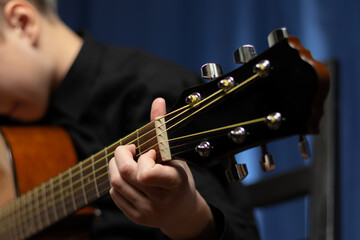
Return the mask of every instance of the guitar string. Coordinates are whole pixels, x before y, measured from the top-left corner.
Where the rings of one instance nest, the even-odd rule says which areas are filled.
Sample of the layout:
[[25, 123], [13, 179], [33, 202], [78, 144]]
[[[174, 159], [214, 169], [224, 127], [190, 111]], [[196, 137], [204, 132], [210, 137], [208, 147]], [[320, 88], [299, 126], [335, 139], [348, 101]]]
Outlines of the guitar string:
[[[220, 90], [209, 96], [210, 97], [214, 97], [218, 94], [221, 93], [225, 93], [225, 95], [222, 95], [216, 98], [210, 102], [203, 106], [197, 110], [193, 112], [189, 115], [183, 118], [179, 121], [176, 121], [176, 124], [175, 124], [170, 127], [166, 128], [166, 130], [165, 130], [156, 136], [155, 137], [164, 133], [170, 130], [177, 125], [178, 125], [182, 122], [206, 108], [219, 100], [225, 96], [242, 87], [246, 84], [250, 82], [258, 76], [258, 74], [256, 74], [236, 86], [229, 90], [225, 92], [222, 90]], [[163, 124], [165, 124], [169, 122], [174, 119], [171, 119], [167, 122]], [[146, 150], [146, 151], [150, 150], [153, 146], [147, 149]], [[173, 117], [176, 118], [177, 116]]]
[[[107, 157], [113, 153], [111, 153], [106, 156]], [[103, 159], [104, 157], [103, 158], [98, 160], [97, 162]], [[85, 177], [89, 177], [87, 176], [91, 174], [91, 173], [89, 174]], [[88, 166], [86, 167], [91, 167], [89, 166]], [[93, 179], [92, 183], [94, 181]], [[109, 148], [112, 146], [108, 147]], [[82, 178], [81, 181], [83, 180]], [[115, 142], [114, 144], [116, 144]], [[78, 181], [80, 181], [79, 179]], [[230, 91], [229, 90], [229, 92], [230, 92]], [[152, 147], [151, 146], [151, 148], [152, 148]], [[147, 150], [146, 149], [146, 151], [147, 151]], [[96, 155], [97, 155], [97, 154], [96, 153]], [[95, 179], [96, 181], [96, 178]], [[40, 203], [39, 204], [40, 206]]]
[[[62, 187], [59, 185], [62, 185], [64, 181], [68, 181], [70, 178], [74, 178], [78, 175], [80, 171], [78, 171], [74, 174], [70, 175], [72, 174], [67, 173], [72, 170], [70, 169], [78, 168], [79, 164], [83, 164], [88, 163], [92, 160], [94, 156], [98, 156], [102, 153], [108, 149], [113, 147], [119, 144], [119, 142], [123, 141], [133, 134], [129, 134], [129, 135], [122, 139], [123, 140], [118, 141], [107, 147], [106, 147], [104, 151], [101, 151], [94, 155], [88, 158], [76, 165], [62, 173], [54, 177], [52, 180], [58, 182], [53, 186], [52, 190], [56, 187]], [[113, 154], [113, 152], [110, 152], [110, 154], [107, 154], [101, 158], [96, 160], [93, 164], [96, 164]], [[29, 192], [35, 193], [40, 192], [39, 189], [42, 188], [43, 184], [41, 184], [33, 189], [33, 190]], [[164, 117], [168, 115], [170, 115], [182, 110], [188, 107], [189, 106], [184, 106], [184, 107], [177, 109], [177, 110], [165, 115]], [[53, 198], [57, 196], [61, 190], [63, 192], [67, 189], [68, 185], [67, 187], [61, 189], [53, 194]], [[36, 206], [34, 206], [34, 208], [39, 206], [45, 202], [43, 201], [49, 200], [47, 199], [43, 199], [42, 201], [38, 201]], [[138, 131], [151, 125], [154, 122], [151, 122], [146, 125], [140, 129], [136, 130]], [[80, 182], [82, 180], [81, 178], [72, 184], [74, 185]], [[133, 139], [133, 140], [127, 143], [128, 144], [134, 143], [137, 139]], [[67, 178], [62, 178], [59, 182], [59, 178], [64, 175], [67, 175]], [[5, 207], [1, 209], [0, 208], [1, 212], [5, 212], [6, 208], [7, 207]], [[8, 215], [3, 214], [2, 218], [6, 217]], [[86, 167], [88, 168], [93, 167], [90, 165]], [[17, 203], [13, 201], [14, 206]], [[139, 137], [144, 137], [145, 134]], [[102, 171], [103, 168], [98, 169]], [[27, 213], [22, 213], [22, 215], [26, 214]], [[17, 200], [21, 198], [21, 197], [17, 199], [15, 200]], [[148, 131], [147, 134], [149, 133]]]
[[[256, 74], [252, 76], [252, 77], [227, 92], [230, 93], [236, 90], [255, 78], [256, 76], [257, 78], [257, 74]], [[218, 97], [218, 98], [214, 100], [197, 111], [193, 113], [186, 118], [188, 118], [203, 109], [220, 99], [222, 97]], [[105, 151], [103, 150], [83, 161], [80, 163], [86, 163], [93, 160], [94, 155], [99, 155]], [[221, 92], [223, 92], [224, 91], [220, 90], [219, 91], [213, 94], [206, 98], [202, 101], [196, 104], [199, 105], [203, 102], [211, 98]], [[189, 106], [185, 106], [183, 107], [178, 109], [164, 116], [164, 117], [168, 115], [173, 114], [184, 109], [188, 107]], [[185, 113], [185, 111], [183, 111], [183, 112], [174, 117], [163, 124], [165, 124], [173, 120], [179, 116]], [[155, 136], [142, 144], [138, 147], [140, 147], [150, 141], [157, 136]], [[107, 149], [113, 147], [113, 145], [118, 145], [119, 141], [111, 145], [105, 149]], [[153, 123], [154, 122], [152, 122], [142, 127], [144, 128]], [[99, 161], [103, 160], [104, 158], [103, 156], [101, 159], [97, 159], [99, 160], [93, 164], [95, 164]], [[107, 157], [113, 153], [114, 152], [111, 153], [104, 156]], [[138, 139], [134, 139], [131, 143], [135, 142]], [[153, 146], [147, 149], [146, 150], [146, 151], [155, 146], [153, 144]], [[86, 167], [89, 168], [93, 166], [94, 165], [90, 165]], [[140, 138], [147, 134], [148, 132], [147, 133], [141, 136], [140, 137]], [[160, 135], [164, 133], [165, 131], [161, 133], [160, 134]], [[178, 125], [181, 122], [177, 122]], [[150, 130], [154, 132], [154, 129]], [[57, 180], [55, 177], [53, 180]], [[79, 170], [76, 174], [80, 172]], [[123, 138], [126, 139], [127, 137]], [[193, 106], [196, 107], [196, 105]], [[172, 125], [175, 126], [175, 125], [176, 124]], [[73, 173], [72, 176], [74, 176]], [[64, 179], [67, 180], [69, 179]]]
[[[175, 141], [181, 139], [179, 138], [184, 138], [191, 137], [195, 135], [200, 135], [205, 133], [212, 132], [220, 131], [233, 128], [238, 126], [242, 126], [246, 125], [265, 121], [266, 118], [258, 118], [260, 119], [256, 119], [241, 123], [237, 124], [235, 124], [220, 128], [202, 132], [195, 134], [189, 135], [174, 139], [170, 139], [169, 141]], [[89, 185], [92, 184], [96, 180], [100, 180], [101, 184], [105, 182], [101, 182], [101, 178], [107, 175], [109, 173], [107, 172], [100, 174], [96, 179], [93, 179], [85, 185]], [[49, 225], [53, 222], [48, 219], [53, 218], [48, 213], [45, 217], [45, 224], [46, 222], [48, 226]], [[54, 198], [51, 200], [55, 201], [54, 204], [58, 202], [64, 201], [70, 194], [67, 194], [68, 196], [65, 195], [62, 200], [61, 198], [56, 200]], [[82, 192], [82, 191], [81, 187], [78, 187], [78, 188], [73, 191], [75, 192]], [[53, 206], [44, 206], [44, 212]], [[101, 170], [104, 168], [108, 167], [108, 164], [104, 164], [100, 169], [97, 170]], [[27, 222], [25, 218], [25, 221], [20, 222], [23, 223]], [[91, 173], [84, 177], [91, 175]], [[16, 218], [20, 219], [19, 217]], [[57, 220], [59, 219], [54, 219]]]
[[[33, 212], [34, 208], [44, 207], [44, 201], [46, 201], [50, 198], [54, 199], [56, 195], [58, 195], [60, 191], [64, 192], [66, 189], [63, 188], [54, 194], [50, 194], [50, 196], [46, 196], [46, 193], [45, 195], [46, 199], [42, 198], [42, 201], [38, 201], [34, 204], [33, 202], [33, 205], [38, 205], [33, 207], [32, 211], [27, 205], [31, 205], [31, 203], [28, 204], [20, 207], [21, 214], [20, 215], [25, 215], [29, 212]], [[64, 173], [60, 174], [52, 179], [53, 181], [57, 181], [63, 175], [68, 175], [69, 170], [76, 168], [81, 164], [87, 163], [91, 160], [92, 160], [94, 156], [99, 156], [100, 154], [104, 152], [100, 152], [96, 154], [81, 162], [75, 166], [65, 171]], [[110, 146], [106, 147], [104, 151], [117, 145], [122, 141], [132, 135], [130, 134], [127, 136], [119, 141], [114, 143]], [[69, 180], [70, 176], [68, 177], [61, 180], [63, 181], [57, 182], [59, 184], [53, 184], [57, 187], [61, 187], [62, 183], [65, 181]], [[103, 157], [97, 160], [94, 164], [95, 164], [103, 160], [109, 156], [113, 154], [113, 152], [110, 152], [110, 154], [107, 154]], [[43, 184], [33, 189], [34, 190], [27, 193], [37, 193], [40, 188], [43, 188]], [[188, 107], [186, 106], [183, 107], [178, 109], [177, 110], [165, 115], [164, 117], [168, 115], [173, 114], [186, 108]], [[88, 177], [91, 173], [89, 174], [83, 178], [77, 180], [74, 184], [75, 184], [83, 180], [83, 179]], [[0, 214], [2, 215], [0, 220], [4, 221], [2, 220], [9, 214]], [[22, 199], [21, 197], [12, 202], [13, 205], [16, 205], [17, 201], [17, 200]], [[146, 125], [142, 128], [146, 128], [154, 122], [151, 122]], [[6, 208], [5, 207], [0, 211], [1, 213], [6, 212]], [[136, 138], [128, 143], [126, 144], [128, 144], [132, 143], [136, 141]], [[99, 179], [109, 173], [106, 173], [97, 178], [99, 178]], [[98, 170], [102, 170], [105, 167], [107, 167], [107, 165], [106, 165]], [[73, 174], [72, 178], [76, 176], [79, 172], [79, 171], [74, 175]], [[16, 215], [19, 215], [19, 212], [20, 211], [15, 211]], [[148, 133], [147, 133], [139, 137], [145, 137], [143, 136], [149, 133], [148, 131]], [[12, 208], [11, 204], [9, 206], [10, 210]], [[19, 216], [14, 218], [16, 218], [20, 219], [20, 217]], [[11, 214], [11, 210], [7, 213]], [[90, 164], [87, 168], [91, 167], [91, 165]], [[141, 129], [136, 130], [140, 132]], [[73, 192], [75, 192], [80, 189], [78, 189]], [[28, 212], [24, 213], [24, 210]], [[39, 216], [42, 213], [38, 213]], [[14, 219], [12, 220], [16, 220], [18, 219]], [[2, 227], [4, 226], [2, 223]], [[46, 207], [45, 212], [47, 208]], [[21, 225], [23, 224], [18, 224]], [[0, 233], [1, 235], [1, 230]]]
[[[47, 199], [42, 198], [42, 201], [38, 201], [33, 205], [37, 205], [38, 206], [34, 206], [33, 209], [37, 207], [44, 207], [40, 205], [43, 205], [44, 201], [45, 201], [49, 200]], [[59, 193], [61, 190], [61, 193], [65, 192], [66, 188], [63, 188], [54, 194], [53, 194], [52, 198], [56, 198], [54, 197], [59, 194]], [[43, 188], [43, 184], [33, 189], [36, 191], [32, 193], [35, 193], [40, 192], [39, 188]], [[62, 181], [58, 182], [57, 186], [60, 187], [64, 181], [69, 180], [70, 177], [69, 177], [65, 180], [66, 179], [62, 179]], [[20, 209], [22, 208], [19, 209], [22, 210], [20, 215], [25, 215], [31, 210], [26, 209], [27, 212], [24, 213], [25, 209], [24, 208]], [[69, 169], [62, 174], [60, 174], [60, 176], [64, 175], [68, 175]], [[16, 211], [16, 218], [21, 218], [18, 216], [19, 212], [20, 211]], [[104, 157], [102, 158], [97, 160], [96, 163], [99, 162], [104, 159]], [[78, 183], [83, 179], [78, 179], [74, 184]], [[16, 205], [18, 201], [14, 201], [16, 202], [13, 202], [13, 205]], [[5, 212], [6, 210], [4, 207], [1, 212]], [[113, 153], [112, 151], [110, 154], [106, 155], [106, 157], [107, 157]], [[58, 177], [54, 179], [57, 180], [61, 177], [57, 176]], [[7, 215], [4, 214], [2, 217], [3, 218], [7, 216]], [[51, 198], [51, 196], [49, 196], [49, 197], [45, 195], [46, 198]], [[103, 167], [98, 170], [101, 170], [105, 167]], [[19, 198], [21, 202], [21, 200], [24, 198]], [[85, 161], [78, 163], [81, 164]], [[116, 143], [112, 144], [114, 145], [118, 144]], [[113, 147], [111, 146], [107, 147], [109, 148]], [[78, 167], [78, 165], [77, 165], [73, 167]], [[78, 174], [76, 174], [72, 177], [74, 177]], [[75, 192], [77, 192], [78, 189], [74, 191]], [[136, 141], [136, 139], [132, 141]], [[28, 206], [24, 206], [25, 208]], [[92, 157], [88, 158], [91, 159]], [[88, 174], [87, 176], [84, 177], [88, 177]], [[106, 164], [105, 168], [107, 166]], [[4, 226], [3, 223], [2, 226]], [[100, 178], [102, 177], [101, 175]], [[11, 209], [11, 204], [10, 207]]]
[[[45, 201], [52, 197], [54, 199], [56, 195], [59, 195], [60, 190], [62, 194], [65, 191], [68, 186], [62, 189], [61, 189], [53, 194], [52, 195], [54, 196], [46, 196], [45, 194], [46, 199], [42, 198], [42, 201], [36, 201], [37, 205], [32, 208], [39, 207], [43, 207]], [[103, 160], [109, 156], [113, 154], [113, 152], [110, 153], [101, 158], [97, 160], [94, 164], [95, 164]], [[70, 176], [66, 178], [62, 179], [62, 181], [57, 184], [53, 184], [59, 187], [65, 181], [69, 180]], [[68, 175], [70, 174], [66, 174], [71, 170], [69, 169], [62, 174], [61, 173], [60, 176], [56, 176], [53, 180], [54, 181], [58, 180], [58, 178], [62, 175]], [[85, 161], [87, 162], [92, 159], [94, 155], [93, 154], [93, 156], [79, 163], [80, 164], [84, 163]], [[27, 212], [23, 213], [25, 211], [22, 211], [21, 215], [25, 215], [32, 210], [25, 209]], [[43, 184], [33, 189], [36, 191], [41, 188], [43, 188]], [[75, 182], [72, 184], [74, 185], [78, 183], [84, 179], [82, 178], [80, 179], [79, 179]], [[185, 108], [186, 108], [186, 106], [178, 110], [168, 114], [167, 115], [173, 114], [173, 113], [181, 110]], [[108, 149], [118, 144], [118, 142], [117, 142], [112, 145], [106, 148], [107, 149]], [[136, 141], [138, 139], [135, 139], [126, 144], [130, 144]], [[98, 171], [102, 170], [105, 166], [106, 168], [108, 166], [106, 165], [97, 170]], [[91, 173], [84, 177], [86, 178], [90, 176], [92, 174]], [[103, 152], [98, 152], [100, 153], [95, 154], [95, 155], [99, 155]], [[144, 128], [149, 125], [153, 123], [149, 123], [148, 125], [144, 126]], [[80, 189], [79, 188], [74, 191], [72, 192], [78, 192], [76, 191]], [[59, 199], [67, 199], [63, 197], [62, 197]], [[77, 175], [78, 171], [72, 178], [73, 177]], [[97, 178], [101, 178], [104, 174], [99, 177]], [[77, 165], [73, 167], [78, 167], [78, 165]], [[66, 197], [70, 195], [69, 193]], [[45, 212], [46, 210], [48, 208], [45, 208]], [[88, 166], [86, 167], [90, 167], [92, 166]], [[24, 210], [24, 209], [20, 209], [20, 210]], [[144, 135], [140, 136], [143, 137]]]
[[[68, 175], [69, 169], [64, 172], [64, 173], [54, 177], [53, 180], [54, 181], [58, 181], [55, 185], [52, 189], [55, 187], [57, 187], [65, 181], [69, 180], [70, 176], [65, 178], [61, 179], [63, 181], [59, 181], [58, 182], [59, 178], [63, 175]], [[100, 152], [88, 158], [80, 163], [78, 164], [85, 164], [92, 160], [94, 156], [97, 156], [104, 152]], [[167, 115], [173, 114], [183, 109], [188, 108], [188, 106], [185, 106], [175, 111], [168, 114]], [[119, 141], [114, 143], [105, 149], [105, 150], [113, 147], [119, 144]], [[99, 159], [94, 163], [95, 164], [104, 159], [104, 157], [103, 157]], [[35, 191], [36, 192], [39, 188], [43, 186], [42, 184], [34, 189]], [[153, 123], [151, 122], [146, 125], [142, 128], [145, 128]], [[129, 144], [134, 142], [138, 139], [135, 139], [131, 141], [127, 144]], [[81, 171], [77, 171], [74, 176], [74, 174], [71, 176], [74, 177]], [[112, 153], [108, 154], [105, 156], [106, 158], [114, 152], [110, 152]], [[132, 135], [130, 134], [124, 138], [122, 139], [125, 139]], [[38, 205], [42, 204], [44, 202], [38, 202]], [[74, 184], [80, 181], [82, 179], [80, 179], [76, 182], [72, 184]], [[56, 192], [54, 195], [56, 196], [59, 192]], [[77, 165], [72, 168], [77, 167], [79, 166]], [[62, 189], [62, 191], [66, 190], [67, 189]], [[137, 130], [140, 131], [141, 129]]]
[[[256, 77], [257, 77], [256, 74], [255, 75], [237, 86], [237, 87], [230, 90], [227, 92], [229, 93], [233, 91], [247, 83]], [[210, 103], [206, 105], [202, 108], [200, 110], [196, 111], [186, 118], [188, 118], [195, 114], [202, 109], [205, 108], [215, 102], [222, 97], [218, 97], [218, 98], [214, 100]], [[91, 173], [83, 177], [76, 182], [82, 181], [91, 175], [93, 173]], [[102, 177], [102, 176], [108, 174], [106, 173], [101, 176], [97, 178], [96, 177], [89, 183], [91, 183]], [[88, 161], [93, 160], [94, 154], [93, 156], [85, 160]], [[107, 149], [112, 147], [117, 144], [119, 143], [117, 142], [112, 145], [106, 148]], [[104, 157], [102, 158], [97, 160], [94, 164], [104, 159]], [[111, 155], [113, 154], [113, 152], [105, 156], [106, 158]], [[166, 115], [173, 114], [177, 111], [174, 111], [175, 112], [173, 112]], [[104, 152], [100, 152], [95, 155], [98, 155]], [[92, 167], [92, 165], [90, 165], [85, 167], [89, 168], [87, 167]], [[183, 110], [181, 108], [177, 110], [179, 111]], [[209, 132], [213, 132], [217, 130], [212, 130], [214, 131], [207, 131]], [[216, 93], [209, 97], [211, 97], [216, 94], [218, 93]], [[190, 136], [193, 136], [198, 134], [194, 134]], [[149, 149], [154, 147], [155, 145], [149, 148]], [[221, 89], [219, 92], [223, 92]], [[197, 104], [201, 104], [203, 102], [201, 102]], [[234, 125], [230, 127], [234, 127], [236, 125]], [[50, 207], [46, 207], [47, 210]], [[168, 140], [171, 141], [176, 139], [171, 139], [173, 140]], [[177, 123], [178, 125], [181, 121]], [[144, 127], [145, 127], [149, 125], [145, 125]], [[168, 122], [172, 120], [172, 119], [168, 121]], [[245, 124], [247, 123], [243, 123], [243, 125]], [[176, 125], [175, 123], [172, 127], [175, 125]], [[185, 138], [188, 136], [184, 136]], [[38, 203], [39, 205], [42, 203]], [[176, 118], [177, 116], [173, 117]], [[143, 137], [144, 135], [140, 136]], [[180, 139], [179, 137], [177, 140]], [[136, 138], [135, 140], [132, 141], [136, 141]], [[185, 105], [184, 109], [186, 107]], [[184, 113], [179, 114], [180, 115]], [[147, 148], [146, 152], [148, 150]], [[200, 133], [203, 134], [205, 133]], [[44, 187], [43, 185], [42, 188]], [[47, 198], [46, 194], [45, 195]], [[53, 198], [54, 200], [54, 195]]]

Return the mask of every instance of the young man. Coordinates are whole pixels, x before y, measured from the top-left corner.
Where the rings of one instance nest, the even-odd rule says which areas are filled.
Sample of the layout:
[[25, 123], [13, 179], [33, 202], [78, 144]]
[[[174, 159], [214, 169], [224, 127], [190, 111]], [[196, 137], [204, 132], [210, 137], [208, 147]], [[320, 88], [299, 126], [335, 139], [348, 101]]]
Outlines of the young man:
[[[152, 105], [151, 118], [165, 114], [165, 100], [159, 97], [164, 97], [168, 103], [174, 103], [181, 89], [199, 83], [198, 76], [184, 69], [136, 50], [123, 49], [100, 45], [88, 36], [76, 34], [65, 25], [50, 8], [46, 1], [1, 0], [0, 79], [0, 124], [31, 124], [58, 125], [64, 127], [71, 136], [79, 158], [84, 159], [107, 146], [146, 123], [149, 113], [148, 109], [153, 99], [157, 98]], [[240, 184], [228, 184], [223, 174], [223, 169], [220, 165], [213, 169], [191, 168], [183, 161], [174, 160], [165, 165], [155, 163], [155, 154], [153, 150], [143, 154], [136, 162], [134, 158], [134, 145], [118, 147], [109, 165], [112, 187], [110, 191], [111, 198], [106, 196], [93, 203], [103, 214], [92, 223], [90, 231], [92, 239], [137, 239], [145, 236], [150, 239], [254, 239], [258, 237], [252, 214], [247, 202], [246, 193]]]

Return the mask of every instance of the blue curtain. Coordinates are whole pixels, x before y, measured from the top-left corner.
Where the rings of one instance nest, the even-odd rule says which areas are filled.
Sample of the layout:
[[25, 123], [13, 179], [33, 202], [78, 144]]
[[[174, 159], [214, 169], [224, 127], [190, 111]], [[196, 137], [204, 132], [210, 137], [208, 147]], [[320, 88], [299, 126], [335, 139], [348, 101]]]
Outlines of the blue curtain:
[[[297, 36], [305, 47], [311, 50], [313, 57], [318, 60], [337, 59], [340, 64], [339, 78], [340, 108], [340, 124], [339, 128], [340, 156], [340, 187], [341, 212], [340, 217], [341, 239], [360, 239], [360, 213], [360, 193], [358, 185], [360, 181], [360, 152], [356, 150], [360, 145], [360, 68], [360, 13], [360, 2], [355, 0], [271, 0], [172, 0], [134, 0], [130, 1], [120, 0], [74, 0], [70, 1], [58, 1], [59, 14], [74, 29], [84, 29], [101, 42], [130, 47], [141, 48], [153, 54], [178, 63], [195, 71], [199, 71], [200, 66], [206, 62], [215, 62], [221, 64], [225, 73], [236, 67], [232, 59], [232, 54], [235, 49], [244, 44], [253, 44], [259, 53], [268, 48], [266, 38], [273, 29], [285, 26], [291, 35]], [[301, 239], [306, 237], [308, 233], [307, 215], [308, 201], [304, 198], [289, 203], [284, 206], [258, 210], [256, 213], [261, 231], [262, 239]], [[298, 156], [297, 141], [292, 138], [271, 144], [270, 148], [277, 160], [278, 170], [273, 174], [308, 163]], [[256, 149], [238, 156], [245, 161], [260, 157]], [[249, 165], [250, 177], [257, 178], [263, 175], [258, 173], [259, 165]]]

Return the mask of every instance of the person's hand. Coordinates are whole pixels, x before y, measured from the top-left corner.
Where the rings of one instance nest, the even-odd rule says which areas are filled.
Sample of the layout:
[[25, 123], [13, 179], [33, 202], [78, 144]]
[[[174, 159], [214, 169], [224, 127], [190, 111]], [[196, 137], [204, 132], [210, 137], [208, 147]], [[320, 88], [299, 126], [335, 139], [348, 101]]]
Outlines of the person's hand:
[[[127, 146], [121, 146], [116, 149], [114, 157], [109, 164], [112, 188], [110, 190], [110, 195], [116, 204], [128, 218], [137, 224], [159, 228], [165, 234], [173, 239], [210, 239], [215, 237], [215, 226], [212, 213], [206, 202], [195, 188], [194, 179], [185, 161], [175, 160], [170, 161], [165, 164], [159, 164], [155, 162], [156, 158], [155, 150], [150, 150], [139, 157], [137, 163], [134, 159], [135, 153], [135, 145], [129, 145]], [[151, 119], [165, 114], [165, 101], [162, 99], [157, 99], [153, 102], [151, 114]]]

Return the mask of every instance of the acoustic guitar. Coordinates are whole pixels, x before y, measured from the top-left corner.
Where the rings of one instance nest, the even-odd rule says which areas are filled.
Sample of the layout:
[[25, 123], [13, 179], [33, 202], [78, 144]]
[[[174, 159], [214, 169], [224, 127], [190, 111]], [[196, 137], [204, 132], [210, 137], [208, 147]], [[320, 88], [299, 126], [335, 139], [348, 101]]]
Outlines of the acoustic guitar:
[[[182, 159], [206, 167], [242, 151], [258, 146], [265, 148], [267, 142], [295, 135], [317, 134], [319, 130], [319, 122], [323, 112], [323, 104], [329, 88], [329, 75], [325, 66], [312, 58], [311, 53], [302, 46], [297, 38], [284, 34], [279, 39], [276, 32], [272, 35], [275, 40], [271, 47], [256, 57], [254, 53], [237, 55], [237, 59], [245, 59], [240, 67], [224, 75], [217, 74], [218, 70], [210, 65], [206, 69], [212, 81], [185, 90], [171, 111], [164, 116], [158, 118], [81, 162], [77, 161], [71, 142], [65, 131], [58, 127], [1, 127], [0, 150], [0, 198], [0, 239], [24, 239], [34, 236], [71, 215], [107, 193], [111, 187], [109, 179], [108, 164], [117, 145], [136, 144], [137, 157], [150, 149], [156, 149], [159, 163], [175, 159]], [[271, 170], [273, 166], [270, 158], [264, 158], [262, 163], [265, 170]], [[239, 165], [235, 164], [235, 172], [239, 173]], [[236, 52], [245, 52], [243, 48]], [[234, 179], [234, 174], [229, 178]]]

